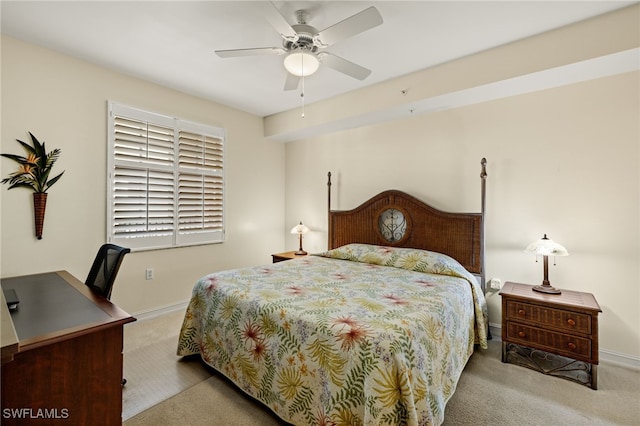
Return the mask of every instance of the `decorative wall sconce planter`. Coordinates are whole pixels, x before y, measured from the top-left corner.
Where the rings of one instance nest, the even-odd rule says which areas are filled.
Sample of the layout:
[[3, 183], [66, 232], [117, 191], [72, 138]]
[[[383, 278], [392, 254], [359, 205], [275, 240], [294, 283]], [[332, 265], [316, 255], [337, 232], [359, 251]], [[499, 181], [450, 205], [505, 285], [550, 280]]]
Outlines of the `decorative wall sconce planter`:
[[11, 154], [0, 154], [2, 156], [10, 159], [19, 164], [19, 169], [0, 182], [4, 184], [9, 183], [9, 189], [20, 187], [28, 188], [33, 191], [33, 197], [35, 224], [35, 230], [37, 239], [42, 239], [43, 227], [47, 196], [47, 190], [60, 179], [64, 171], [49, 180], [49, 175], [53, 166], [61, 154], [61, 149], [55, 149], [47, 154], [44, 142], [40, 143], [36, 137], [30, 132], [29, 133], [32, 142], [32, 146], [22, 141], [17, 140], [27, 153], [27, 157]]
[[35, 222], [35, 232], [37, 239], [42, 239], [44, 219], [45, 215], [47, 197], [48, 193], [33, 193], [34, 214]]

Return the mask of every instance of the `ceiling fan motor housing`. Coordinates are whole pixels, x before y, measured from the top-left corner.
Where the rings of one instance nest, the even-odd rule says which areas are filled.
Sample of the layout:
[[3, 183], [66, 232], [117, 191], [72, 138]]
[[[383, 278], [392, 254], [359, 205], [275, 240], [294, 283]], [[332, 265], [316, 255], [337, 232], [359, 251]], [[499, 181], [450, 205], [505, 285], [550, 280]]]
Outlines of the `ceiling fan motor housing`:
[[305, 50], [312, 53], [317, 53], [319, 46], [314, 42], [314, 37], [317, 33], [317, 30], [312, 26], [305, 24], [296, 24], [291, 27], [297, 32], [297, 40], [283, 40], [283, 47], [288, 50]]

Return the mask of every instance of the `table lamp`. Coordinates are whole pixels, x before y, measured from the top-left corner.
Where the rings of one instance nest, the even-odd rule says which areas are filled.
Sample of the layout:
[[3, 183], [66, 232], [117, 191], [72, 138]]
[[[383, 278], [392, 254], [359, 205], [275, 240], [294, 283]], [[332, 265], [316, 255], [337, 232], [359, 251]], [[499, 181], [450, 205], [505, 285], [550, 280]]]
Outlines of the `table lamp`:
[[542, 238], [528, 245], [524, 252], [536, 255], [536, 263], [537, 261], [537, 255], [543, 255], [543, 269], [544, 275], [542, 284], [534, 287], [532, 290], [549, 294], [561, 294], [561, 291], [551, 286], [548, 276], [548, 256], [568, 256], [569, 254], [567, 250], [561, 245], [548, 238], [546, 234]]
[[309, 228], [303, 224], [301, 220], [300, 223], [292, 228], [290, 232], [292, 233], [290, 234], [298, 234], [299, 236], [299, 247], [298, 251], [295, 252], [295, 255], [305, 255], [308, 253], [307, 252], [303, 250], [302, 242], [303, 236], [303, 234], [307, 233], [309, 230]]

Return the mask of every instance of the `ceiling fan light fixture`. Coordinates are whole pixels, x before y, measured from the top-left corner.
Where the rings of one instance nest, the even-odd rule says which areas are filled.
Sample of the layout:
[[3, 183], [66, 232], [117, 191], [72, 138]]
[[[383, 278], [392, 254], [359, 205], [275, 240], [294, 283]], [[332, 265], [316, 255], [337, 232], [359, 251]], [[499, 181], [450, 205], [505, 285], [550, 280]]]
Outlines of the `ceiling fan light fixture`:
[[318, 70], [320, 63], [316, 55], [313, 53], [306, 51], [294, 50], [286, 55], [284, 61], [284, 65], [288, 72], [296, 76], [305, 77], [313, 74]]

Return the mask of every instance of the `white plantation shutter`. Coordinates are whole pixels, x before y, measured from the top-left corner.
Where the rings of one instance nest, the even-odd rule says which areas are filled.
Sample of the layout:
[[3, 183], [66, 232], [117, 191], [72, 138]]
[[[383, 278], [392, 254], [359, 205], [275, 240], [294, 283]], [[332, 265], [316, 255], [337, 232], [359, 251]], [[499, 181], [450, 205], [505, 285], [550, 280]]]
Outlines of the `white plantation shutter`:
[[113, 177], [114, 186], [113, 195], [113, 235], [116, 237], [171, 236], [173, 232], [174, 216], [174, 202], [173, 198], [174, 180], [173, 173], [122, 167], [116, 166]]
[[193, 123], [139, 110], [109, 102], [109, 170], [108, 241], [135, 249], [146, 249], [220, 242], [224, 241], [224, 129]]
[[179, 243], [187, 243], [206, 235], [213, 239], [222, 238], [223, 228], [223, 138], [216, 136], [203, 134], [204, 132], [195, 131], [197, 126], [182, 123], [178, 138], [179, 144], [178, 165], [178, 233], [177, 237]]

